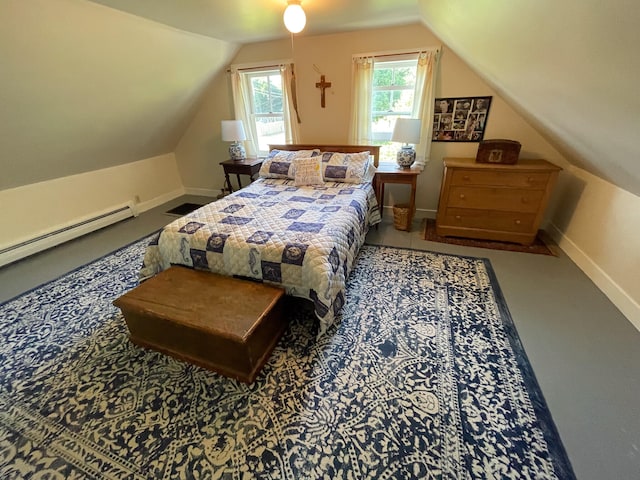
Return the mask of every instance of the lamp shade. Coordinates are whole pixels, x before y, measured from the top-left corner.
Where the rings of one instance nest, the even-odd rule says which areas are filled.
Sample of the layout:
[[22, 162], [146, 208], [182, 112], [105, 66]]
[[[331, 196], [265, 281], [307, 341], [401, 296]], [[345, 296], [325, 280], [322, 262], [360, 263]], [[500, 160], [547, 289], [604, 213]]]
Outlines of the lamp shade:
[[222, 138], [223, 141], [229, 141], [233, 142], [242, 141], [246, 140], [246, 136], [243, 124], [241, 120], [224, 120], [221, 122]]
[[286, 8], [283, 16], [285, 27], [292, 33], [297, 33], [301, 32], [304, 28], [306, 24], [306, 16], [304, 11], [301, 6], [299, 1], [295, 0], [290, 0]]
[[421, 119], [405, 118], [398, 118], [395, 124], [391, 140], [395, 142], [399, 142], [409, 144], [420, 144]]

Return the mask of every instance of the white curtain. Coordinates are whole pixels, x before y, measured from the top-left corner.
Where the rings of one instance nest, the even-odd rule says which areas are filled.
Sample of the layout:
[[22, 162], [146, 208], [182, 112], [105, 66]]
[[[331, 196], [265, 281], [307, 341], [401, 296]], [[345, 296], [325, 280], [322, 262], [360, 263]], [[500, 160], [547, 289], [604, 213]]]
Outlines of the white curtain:
[[285, 143], [300, 143], [299, 125], [300, 121], [298, 113], [296, 87], [295, 73], [293, 64], [282, 65], [280, 70], [282, 78], [283, 101], [284, 99], [283, 111], [285, 134]]
[[245, 131], [247, 135], [247, 139], [244, 143], [247, 156], [253, 157], [257, 156], [257, 133], [255, 123], [251, 120], [250, 109], [249, 91], [245, 76], [237, 70], [233, 69], [230, 74], [231, 75], [232, 91], [235, 115], [235, 120], [242, 120]]
[[367, 145], [372, 142], [371, 119], [371, 109], [373, 82], [374, 60], [373, 56], [364, 56], [362, 57], [354, 57], [352, 61], [352, 106], [349, 137], [350, 144]]
[[433, 49], [419, 52], [417, 67], [412, 117], [422, 119], [422, 132], [419, 144], [415, 146], [416, 154], [416, 164], [424, 166], [430, 160], [430, 152], [432, 139], [435, 95], [435, 73], [437, 69], [439, 57], [439, 49]]

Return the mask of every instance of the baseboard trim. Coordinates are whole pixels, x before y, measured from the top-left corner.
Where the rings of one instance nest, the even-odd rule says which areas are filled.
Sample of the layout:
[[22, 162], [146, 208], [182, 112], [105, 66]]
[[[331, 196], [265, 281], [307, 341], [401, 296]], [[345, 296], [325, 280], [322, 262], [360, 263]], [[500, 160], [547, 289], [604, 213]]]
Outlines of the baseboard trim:
[[154, 198], [150, 200], [136, 204], [136, 208], [138, 212], [143, 212], [162, 205], [186, 194], [184, 187], [183, 188], [175, 190]]
[[208, 189], [200, 188], [188, 187], [184, 190], [186, 194], [191, 195], [204, 196], [216, 198], [221, 194], [221, 190], [217, 189]]
[[[416, 208], [414, 219], [421, 219], [426, 218], [435, 219], [437, 211], [430, 209], [424, 209]], [[389, 215], [393, 216], [393, 206], [385, 205], [383, 207], [384, 215]]]
[[569, 238], [553, 223], [549, 222], [546, 227], [547, 232], [557, 244], [596, 285], [611, 301], [632, 324], [640, 332], [640, 305], [632, 298], [596, 263]]

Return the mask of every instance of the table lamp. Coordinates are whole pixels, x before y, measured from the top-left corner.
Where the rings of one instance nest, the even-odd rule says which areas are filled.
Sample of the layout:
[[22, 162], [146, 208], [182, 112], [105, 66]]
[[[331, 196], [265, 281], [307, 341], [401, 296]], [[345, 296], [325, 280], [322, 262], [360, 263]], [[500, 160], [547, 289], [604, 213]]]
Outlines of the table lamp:
[[246, 152], [244, 147], [241, 142], [246, 140], [246, 136], [242, 121], [240, 120], [224, 120], [221, 122], [222, 136], [222, 140], [232, 142], [229, 148], [229, 155], [232, 160], [242, 160], [246, 158]]
[[405, 143], [397, 153], [397, 163], [402, 168], [410, 168], [414, 162], [416, 157], [416, 152], [411, 144], [418, 144], [420, 141], [421, 119], [405, 118], [398, 118], [395, 124], [391, 140], [395, 142]]

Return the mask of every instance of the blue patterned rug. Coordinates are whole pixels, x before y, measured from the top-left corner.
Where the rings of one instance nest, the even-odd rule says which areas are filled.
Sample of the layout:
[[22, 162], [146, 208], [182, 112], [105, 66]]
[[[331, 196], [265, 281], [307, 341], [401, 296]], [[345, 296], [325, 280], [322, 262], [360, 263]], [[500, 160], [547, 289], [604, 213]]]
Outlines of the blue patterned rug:
[[349, 281], [348, 296], [341, 321], [319, 340], [315, 338], [316, 323], [310, 310], [291, 311], [291, 325], [256, 381], [249, 386], [130, 344], [122, 314], [110, 302], [136, 285], [145, 242], [140, 241], [0, 306], [0, 478], [108, 479], [411, 479], [570, 479], [574, 476], [499, 289], [488, 260], [384, 247], [364, 246]]

